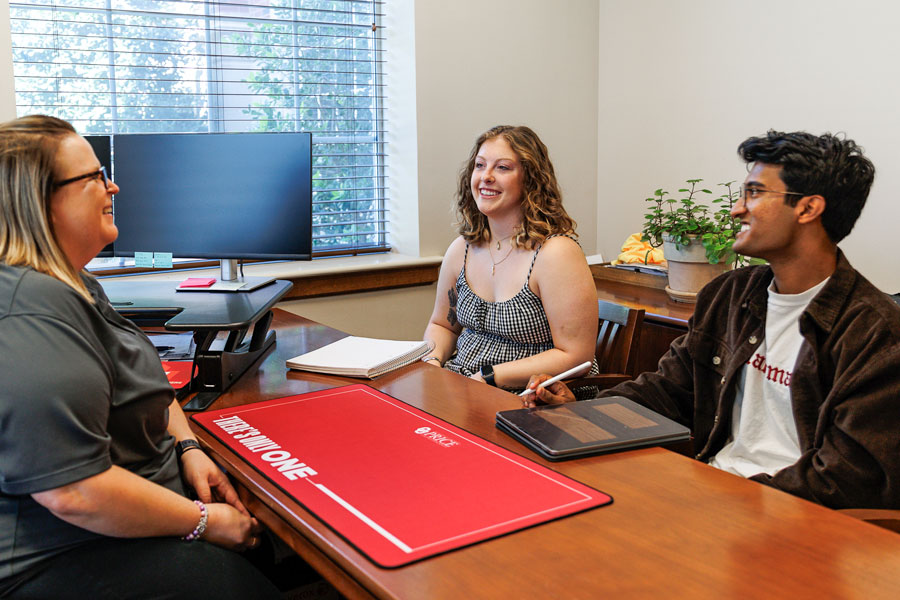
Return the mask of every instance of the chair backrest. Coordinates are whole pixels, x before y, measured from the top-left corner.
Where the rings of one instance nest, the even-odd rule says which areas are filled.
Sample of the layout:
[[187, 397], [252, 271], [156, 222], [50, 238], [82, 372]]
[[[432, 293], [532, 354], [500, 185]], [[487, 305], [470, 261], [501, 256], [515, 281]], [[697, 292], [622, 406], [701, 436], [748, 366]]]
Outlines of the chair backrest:
[[641, 330], [645, 312], [643, 309], [635, 309], [598, 299], [599, 329], [595, 355], [598, 361], [600, 373], [621, 373], [636, 376], [635, 369]]

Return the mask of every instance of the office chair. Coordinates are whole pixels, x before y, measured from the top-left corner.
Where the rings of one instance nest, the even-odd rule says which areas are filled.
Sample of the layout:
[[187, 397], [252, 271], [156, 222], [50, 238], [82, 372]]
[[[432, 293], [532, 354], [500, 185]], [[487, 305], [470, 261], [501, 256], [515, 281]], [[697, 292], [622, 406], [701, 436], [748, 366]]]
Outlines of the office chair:
[[599, 328], [595, 354], [600, 370], [600, 374], [581, 377], [567, 382], [568, 387], [594, 386], [600, 389], [606, 389], [614, 386], [621, 382], [631, 380], [637, 375], [635, 371], [642, 324], [645, 312], [643, 309], [634, 309], [598, 299]]

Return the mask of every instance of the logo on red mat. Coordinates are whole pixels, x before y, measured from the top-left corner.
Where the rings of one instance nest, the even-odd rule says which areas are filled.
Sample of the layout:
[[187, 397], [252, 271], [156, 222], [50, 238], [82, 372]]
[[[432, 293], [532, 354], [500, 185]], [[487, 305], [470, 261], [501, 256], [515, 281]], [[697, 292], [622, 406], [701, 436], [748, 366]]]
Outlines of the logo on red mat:
[[415, 433], [423, 436], [433, 442], [445, 447], [451, 447], [456, 446], [460, 443], [434, 431], [432, 431], [430, 427], [424, 426], [416, 429]]

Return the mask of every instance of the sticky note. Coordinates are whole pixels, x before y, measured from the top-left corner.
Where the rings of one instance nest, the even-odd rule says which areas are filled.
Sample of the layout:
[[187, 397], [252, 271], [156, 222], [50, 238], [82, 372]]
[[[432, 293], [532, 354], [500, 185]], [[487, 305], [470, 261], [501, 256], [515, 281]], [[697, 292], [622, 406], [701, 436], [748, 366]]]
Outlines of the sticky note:
[[173, 254], [170, 252], [153, 252], [153, 258], [154, 268], [169, 268], [169, 269], [173, 267]]
[[135, 267], [148, 268], [153, 268], [153, 252], [134, 252]]
[[202, 288], [209, 287], [216, 282], [216, 278], [198, 278], [193, 277], [185, 279], [180, 285], [179, 288]]

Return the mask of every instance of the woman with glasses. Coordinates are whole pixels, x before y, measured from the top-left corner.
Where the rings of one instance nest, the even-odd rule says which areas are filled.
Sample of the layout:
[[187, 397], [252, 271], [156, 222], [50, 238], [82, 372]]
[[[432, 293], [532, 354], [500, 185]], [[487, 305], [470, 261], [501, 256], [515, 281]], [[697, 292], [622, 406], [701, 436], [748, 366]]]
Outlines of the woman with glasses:
[[459, 175], [456, 207], [459, 218], [459, 237], [450, 245], [442, 264], [434, 310], [424, 335], [435, 347], [423, 360], [495, 386], [512, 390], [523, 390], [533, 372], [560, 373], [593, 358], [598, 323], [596, 290], [581, 247], [574, 240], [575, 223], [562, 206], [561, 194], [547, 148], [532, 130], [523, 126], [497, 126], [480, 135]]
[[[200, 449], [168, 383], [153, 345], [137, 327], [114, 312], [97, 281], [82, 269], [117, 234], [110, 197], [118, 191], [86, 141], [65, 121], [45, 116], [31, 116], [0, 124], [0, 439], [0, 596], [36, 598], [198, 598], [278, 598], [274, 586], [235, 552], [258, 544], [259, 525], [244, 508], [226, 477]], [[198, 501], [187, 498], [182, 480], [196, 492]]]

